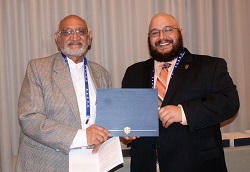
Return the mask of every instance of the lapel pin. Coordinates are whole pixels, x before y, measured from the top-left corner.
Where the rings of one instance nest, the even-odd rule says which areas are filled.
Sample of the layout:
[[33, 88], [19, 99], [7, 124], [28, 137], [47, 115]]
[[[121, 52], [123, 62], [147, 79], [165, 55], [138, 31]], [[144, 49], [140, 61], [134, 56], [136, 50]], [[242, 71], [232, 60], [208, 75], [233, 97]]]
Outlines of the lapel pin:
[[186, 64], [185, 67], [185, 69], [188, 69], [189, 68], [189, 64]]

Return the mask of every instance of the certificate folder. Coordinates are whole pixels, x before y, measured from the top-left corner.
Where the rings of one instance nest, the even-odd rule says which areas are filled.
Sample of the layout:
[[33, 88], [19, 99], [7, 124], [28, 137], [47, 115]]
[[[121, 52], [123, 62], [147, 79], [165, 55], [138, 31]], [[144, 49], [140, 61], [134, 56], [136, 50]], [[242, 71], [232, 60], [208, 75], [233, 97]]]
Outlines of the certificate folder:
[[158, 108], [158, 96], [157, 89], [97, 89], [96, 110], [96, 124], [104, 127], [109, 130], [112, 136], [159, 136]]

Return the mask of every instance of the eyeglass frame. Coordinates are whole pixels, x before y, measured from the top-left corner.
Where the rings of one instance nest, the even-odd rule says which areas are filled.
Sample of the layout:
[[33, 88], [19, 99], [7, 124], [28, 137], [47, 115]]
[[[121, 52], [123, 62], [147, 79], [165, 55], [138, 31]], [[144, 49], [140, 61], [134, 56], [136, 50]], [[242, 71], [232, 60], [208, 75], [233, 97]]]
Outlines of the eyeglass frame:
[[[179, 31], [180, 31], [180, 29], [172, 26], [165, 26], [164, 28], [160, 30], [158, 29], [153, 29], [148, 33], [148, 37], [159, 37], [160, 35], [160, 31], [161, 31], [165, 34], [169, 34], [173, 32], [175, 29]], [[154, 33], [158, 35], [152, 35], [152, 32], [155, 32], [154, 31], [158, 33]]]
[[[75, 35], [81, 36], [85, 36], [89, 33], [88, 30], [89, 29], [78, 28], [74, 30], [69, 28], [66, 28], [68, 29], [58, 31], [58, 32], [56, 33], [61, 34], [64, 36], [71, 36], [75, 33], [77, 34]], [[80, 33], [83, 32], [82, 34]]]

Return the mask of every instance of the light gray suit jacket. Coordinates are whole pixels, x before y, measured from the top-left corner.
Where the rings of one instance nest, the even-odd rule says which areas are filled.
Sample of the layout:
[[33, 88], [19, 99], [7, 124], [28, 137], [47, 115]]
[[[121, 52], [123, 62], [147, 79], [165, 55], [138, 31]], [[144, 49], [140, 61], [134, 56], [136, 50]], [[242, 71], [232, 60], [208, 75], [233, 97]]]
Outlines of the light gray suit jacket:
[[[75, 92], [73, 84], [69, 70], [60, 52], [51, 56], [43, 58], [33, 59], [29, 62], [20, 94], [18, 108], [18, 116], [21, 128], [19, 149], [15, 171], [18, 172], [52, 172], [56, 171], [61, 172], [68, 171], [68, 154], [70, 150], [70, 146], [79, 128], [81, 128], [81, 124], [80, 115]], [[88, 67], [92, 78], [96, 88], [111, 88], [111, 79], [109, 73], [101, 66], [88, 60]]]

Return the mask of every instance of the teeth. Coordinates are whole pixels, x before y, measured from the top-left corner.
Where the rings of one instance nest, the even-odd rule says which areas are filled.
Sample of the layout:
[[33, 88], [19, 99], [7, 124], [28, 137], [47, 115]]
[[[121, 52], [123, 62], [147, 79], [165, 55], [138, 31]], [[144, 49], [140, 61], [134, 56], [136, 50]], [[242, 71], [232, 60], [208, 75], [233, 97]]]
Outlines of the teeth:
[[160, 44], [160, 46], [168, 45], [169, 43], [170, 42], [167, 42]]

